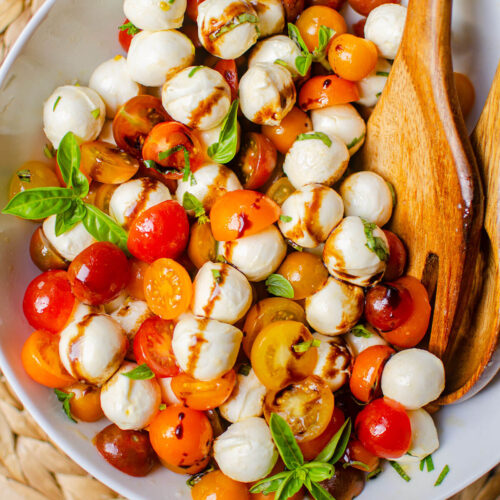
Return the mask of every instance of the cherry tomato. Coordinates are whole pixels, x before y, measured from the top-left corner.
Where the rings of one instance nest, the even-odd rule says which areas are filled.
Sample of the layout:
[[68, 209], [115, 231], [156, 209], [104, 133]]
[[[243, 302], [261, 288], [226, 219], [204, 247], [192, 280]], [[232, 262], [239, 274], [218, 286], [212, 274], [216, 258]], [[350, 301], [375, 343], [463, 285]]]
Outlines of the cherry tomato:
[[[66, 187], [66, 184], [64, 180], [59, 166], [56, 159], [56, 164], [54, 169], [56, 176], [58, 179], [58, 184], [63, 187]], [[79, 170], [86, 178], [89, 184], [91, 184], [92, 180], [89, 175], [84, 172], [80, 166]]]
[[145, 301], [144, 288], [144, 278], [146, 270], [149, 266], [147, 263], [136, 259], [130, 259], [130, 279], [128, 284], [126, 288], [127, 294], [139, 300]]
[[188, 242], [189, 230], [189, 224], [186, 212], [180, 204], [173, 200], [167, 200], [150, 208], [135, 218], [130, 227], [127, 245], [130, 252], [137, 258], [149, 263], [163, 257], [176, 258], [183, 252]]
[[453, 74], [458, 97], [463, 116], [466, 118], [469, 114], [474, 104], [475, 98], [475, 90], [473, 85], [471, 81], [466, 74], [455, 72]]
[[402, 405], [388, 398], [379, 398], [368, 404], [357, 416], [355, 422], [356, 435], [367, 450], [378, 457], [390, 460], [399, 458], [407, 452], [409, 448], [411, 440], [411, 427], [410, 420]]
[[236, 172], [245, 189], [257, 189], [264, 185], [270, 177], [276, 166], [277, 160], [277, 150], [271, 141], [263, 135], [255, 132], [250, 132], [244, 135], [241, 148], [238, 156]]
[[194, 409], [203, 411], [215, 408], [221, 405], [228, 399], [232, 392], [236, 381], [236, 374], [234, 370], [231, 370], [222, 376], [210, 381], [200, 381], [185, 373], [182, 373], [174, 377], [171, 382], [171, 388], [177, 398], [187, 406]]
[[228, 60], [221, 59], [223, 60], [218, 60], [213, 69], [219, 72], [224, 78], [228, 84], [231, 90], [231, 95], [232, 101], [238, 97], [238, 89], [239, 85], [237, 69], [236, 63], [234, 59]]
[[46, 237], [41, 226], [39, 226], [34, 232], [30, 241], [30, 256], [34, 264], [42, 271], [55, 270], [66, 270], [70, 262], [68, 262], [60, 256], [50, 243]]
[[[131, 42], [136, 33], [134, 34], [129, 33], [129, 29], [119, 29], [118, 34], [119, 43], [126, 52], [128, 52]], [[123, 25], [124, 25], [130, 22], [127, 18], [124, 22]], [[132, 28], [131, 32], [134, 29]], [[143, 30], [138, 30], [141, 31]]]
[[283, 154], [286, 154], [294, 142], [298, 135], [311, 131], [312, 131], [312, 123], [308, 115], [297, 107], [293, 107], [292, 109], [279, 124], [275, 126], [263, 125], [262, 128], [262, 132], [274, 145], [279, 152]]
[[46, 330], [53, 333], [59, 332], [66, 324], [72, 313], [75, 302], [67, 272], [60, 270], [46, 271], [30, 282], [26, 290], [23, 301], [23, 311], [28, 321], [34, 328]]
[[100, 388], [98, 387], [78, 382], [64, 390], [67, 394], [71, 394], [73, 395], [69, 401], [70, 411], [73, 417], [79, 420], [87, 422], [94, 422], [100, 419], [104, 416], [100, 402]]
[[357, 37], [364, 38], [364, 30], [366, 22], [366, 18], [363, 18], [358, 21], [352, 25], [352, 28], [354, 33]]
[[285, 14], [287, 22], [291, 22], [293, 23], [304, 9], [305, 4], [305, 0], [282, 0], [282, 3], [285, 10]]
[[[346, 463], [351, 464], [350, 466], [366, 472], [374, 472], [379, 466], [380, 461], [378, 457], [367, 450], [357, 438], [351, 437], [343, 457]], [[352, 463], [355, 462], [360, 462], [366, 465], [366, 467]]]
[[246, 484], [234, 480], [225, 475], [219, 470], [215, 470], [204, 475], [199, 482], [197, 482], [191, 490], [191, 495], [193, 500], [246, 500], [251, 498]]
[[249, 236], [257, 233], [264, 229], [278, 220], [280, 212], [279, 206], [268, 197], [261, 193], [255, 191], [245, 190], [236, 190], [226, 193], [217, 199], [212, 208], [210, 214], [211, 226], [214, 237], [217, 241], [231, 241], [244, 236]]
[[143, 145], [146, 137], [156, 124], [170, 120], [170, 116], [165, 112], [160, 99], [147, 95], [140, 95], [132, 98], [119, 108], [113, 122], [113, 135], [118, 147], [137, 158], [141, 158]]
[[333, 75], [327, 75], [325, 76], [316, 76], [308, 80], [301, 88], [298, 99], [300, 108], [305, 111], [327, 107], [337, 104], [344, 104], [359, 100], [359, 92], [355, 83]]
[[21, 356], [21, 360], [26, 373], [35, 381], [44, 386], [54, 388], [63, 388], [75, 383], [75, 379], [68, 373], [62, 364], [59, 355], [59, 336], [43, 330], [37, 330], [31, 334], [25, 342], [22, 349]]
[[349, 4], [355, 11], [364, 16], [368, 16], [369, 13], [375, 8], [383, 4], [392, 3], [399, 4], [401, 0], [349, 0]]
[[325, 480], [320, 483], [323, 488], [334, 498], [338, 500], [352, 500], [359, 495], [360, 495], [364, 488], [365, 484], [365, 478], [366, 474], [351, 467], [344, 468], [340, 466], [336, 466], [334, 475], [329, 479]]
[[381, 395], [380, 385], [380, 380], [383, 369], [390, 356], [395, 353], [394, 349], [386, 345], [375, 345], [369, 347], [361, 352], [355, 359], [350, 379], [350, 389], [353, 396], [363, 403], [368, 403], [373, 399]]
[[157, 260], [151, 264], [145, 273], [144, 282], [144, 291], [146, 300], [151, 311], [164, 319], [173, 319], [188, 310], [191, 301], [192, 293], [192, 283], [188, 273], [183, 266], [171, 259], [165, 258]]
[[191, 473], [199, 472], [206, 466], [213, 439], [213, 430], [207, 417], [203, 412], [180, 405], [172, 405], [157, 414], [151, 423], [149, 431], [152, 446], [164, 463], [178, 470], [187, 470]]
[[282, 177], [277, 180], [270, 186], [266, 192], [266, 195], [274, 201], [281, 206], [284, 202], [295, 190], [295, 189], [287, 177]]
[[46, 164], [38, 161], [28, 161], [15, 171], [11, 179], [9, 186], [9, 201], [17, 194], [23, 191], [30, 189], [42, 187], [59, 187], [60, 185], [59, 180], [53, 168]]
[[197, 22], [198, 10], [198, 8], [199, 4], [203, 2], [205, 0], [187, 0], [187, 7], [186, 12], [189, 17], [192, 21]]
[[217, 256], [217, 244], [212, 233], [210, 223], [205, 223], [201, 224], [197, 221], [191, 226], [190, 237], [187, 250], [189, 258], [196, 267], [199, 268], [205, 263], [209, 261], [215, 261]]
[[323, 5], [331, 8], [336, 10], [340, 10], [343, 6], [345, 4], [346, 0], [306, 0], [306, 5], [308, 6]]
[[140, 477], [146, 476], [153, 468], [157, 462], [157, 457], [151, 445], [147, 431], [135, 430], [123, 430], [119, 428], [115, 424], [111, 424], [99, 432], [95, 437], [93, 441], [97, 449], [107, 462], [122, 472], [131, 476]]
[[392, 281], [402, 276], [406, 265], [407, 255], [406, 249], [399, 237], [392, 232], [384, 229], [383, 231], [388, 241], [389, 247], [389, 258], [383, 278], [387, 281]]
[[281, 389], [269, 391], [266, 395], [263, 406], [265, 418], [269, 421], [271, 414], [275, 412], [286, 420], [298, 442], [309, 441], [318, 437], [325, 431], [332, 417], [334, 406], [334, 396], [326, 383], [319, 377], [312, 375], [298, 382], [293, 383]]
[[112, 184], [102, 184], [95, 181], [90, 184], [89, 192], [84, 199], [85, 202], [90, 203], [94, 205], [98, 208], [105, 213], [109, 215], [109, 206], [111, 198], [118, 185]]

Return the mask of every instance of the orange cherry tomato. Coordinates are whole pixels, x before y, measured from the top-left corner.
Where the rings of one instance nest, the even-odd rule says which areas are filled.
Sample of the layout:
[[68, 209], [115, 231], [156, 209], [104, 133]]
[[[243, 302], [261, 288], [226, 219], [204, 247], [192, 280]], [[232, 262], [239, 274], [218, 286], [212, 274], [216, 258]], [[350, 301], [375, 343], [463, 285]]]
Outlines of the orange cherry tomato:
[[[250, 499], [253, 500], [274, 500], [275, 498], [275, 493], [263, 494], [265, 493], [255, 493], [250, 495]], [[287, 499], [289, 500], [302, 500], [306, 497], [304, 495], [303, 488], [296, 493], [292, 496]]]
[[217, 241], [230, 241], [245, 236], [249, 236], [257, 233], [264, 229], [278, 220], [280, 213], [280, 209], [278, 205], [267, 196], [259, 192], [247, 190], [236, 190], [226, 193], [216, 200], [212, 208], [210, 214], [211, 226], [214, 237]]
[[53, 247], [46, 237], [41, 226], [39, 226], [34, 232], [30, 241], [30, 256], [34, 264], [42, 271], [55, 270], [65, 270], [69, 266], [69, 262], [62, 258]]
[[326, 76], [317, 76], [310, 79], [302, 86], [299, 95], [299, 105], [302, 110], [305, 111], [327, 107], [337, 104], [344, 104], [359, 100], [359, 92], [355, 83], [344, 79], [334, 75], [328, 75]]
[[204, 475], [199, 482], [194, 485], [191, 491], [192, 500], [246, 500], [250, 498], [250, 495], [246, 484], [236, 481], [223, 474], [220, 470], [215, 470]]
[[346, 2], [346, 0], [306, 0], [306, 5], [309, 6], [320, 5], [324, 5], [336, 10], [340, 10]]
[[363, 18], [358, 21], [352, 25], [352, 29], [355, 35], [361, 38], [364, 38], [364, 30], [366, 22], [366, 18]]
[[299, 134], [312, 131], [312, 123], [308, 115], [297, 107], [293, 107], [292, 109], [280, 123], [281, 124], [275, 126], [263, 125], [262, 128], [262, 132], [274, 145], [279, 152], [283, 154], [286, 154]]
[[14, 172], [9, 185], [9, 199], [13, 198], [16, 194], [29, 189], [43, 187], [59, 187], [60, 185], [59, 177], [51, 166], [39, 161], [29, 161], [26, 162]]
[[281, 177], [274, 182], [266, 191], [266, 195], [274, 201], [281, 206], [284, 202], [295, 190], [295, 189], [287, 177]]
[[149, 264], [134, 258], [129, 260], [130, 264], [130, 280], [126, 288], [127, 293], [131, 296], [139, 300], [145, 301], [144, 288], [144, 281], [145, 273], [149, 266]]
[[369, 13], [375, 8], [383, 4], [392, 3], [400, 4], [400, 0], [349, 0], [349, 4], [355, 11], [364, 16], [368, 16]]
[[390, 356], [395, 353], [394, 349], [386, 345], [374, 345], [362, 351], [355, 359], [350, 380], [350, 389], [353, 396], [363, 403], [368, 403], [373, 399], [380, 396], [381, 392], [379, 384], [383, 369]]
[[54, 388], [61, 388], [69, 386], [76, 382], [74, 378], [68, 373], [62, 364], [59, 355], [59, 336], [43, 330], [37, 330], [31, 334], [25, 342], [22, 349], [21, 358], [24, 369], [31, 378], [43, 386]]
[[213, 68], [221, 74], [228, 84], [231, 90], [231, 95], [232, 101], [238, 97], [238, 88], [239, 86], [237, 68], [236, 63], [234, 59], [226, 60], [222, 59], [217, 62]]
[[[380, 461], [378, 457], [367, 450], [357, 438], [351, 437], [345, 452], [344, 457], [345, 462], [349, 464], [352, 463], [354, 464], [350, 466], [366, 472], [373, 472], [378, 468]], [[352, 462], [360, 462], [366, 465], [366, 467], [355, 464]]]
[[63, 390], [68, 394], [74, 394], [69, 401], [71, 414], [76, 419], [87, 422], [94, 422], [100, 419], [104, 416], [100, 402], [100, 388], [98, 387], [82, 383], [77, 383]]
[[467, 75], [457, 72], [453, 72], [454, 79], [459, 101], [463, 116], [467, 117], [471, 110], [474, 104], [475, 98], [475, 90], [473, 85], [471, 81]]
[[89, 192], [87, 197], [83, 200], [94, 205], [98, 208], [104, 212], [109, 215], [109, 205], [112, 195], [119, 185], [113, 184], [102, 184], [98, 182], [94, 181], [90, 186]]
[[186, 312], [191, 301], [192, 293], [192, 282], [185, 268], [174, 260], [166, 258], [162, 258], [155, 261], [146, 269], [144, 279], [144, 294], [149, 307], [153, 313], [164, 319], [173, 319]]
[[201, 224], [197, 221], [191, 226], [190, 237], [187, 250], [189, 258], [196, 267], [199, 268], [208, 261], [215, 261], [217, 256], [217, 244], [212, 232], [210, 223], [205, 223]]

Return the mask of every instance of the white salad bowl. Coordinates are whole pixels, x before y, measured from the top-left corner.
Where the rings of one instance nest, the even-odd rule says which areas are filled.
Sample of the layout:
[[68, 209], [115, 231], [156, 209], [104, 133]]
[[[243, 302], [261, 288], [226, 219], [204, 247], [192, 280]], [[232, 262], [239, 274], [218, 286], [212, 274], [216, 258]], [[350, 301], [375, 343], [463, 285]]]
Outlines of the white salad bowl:
[[[43, 159], [42, 104], [56, 86], [78, 82], [86, 83], [93, 69], [104, 60], [121, 52], [117, 39], [117, 28], [123, 21], [122, 0], [48, 0], [25, 29], [0, 71], [0, 146], [1, 158], [0, 181], [0, 205], [5, 206], [8, 180], [15, 168], [27, 160]], [[24, 405], [50, 437], [76, 462], [98, 479], [128, 499], [191, 499], [184, 477], [160, 468], [146, 478], [133, 478], [114, 469], [98, 453], [90, 441], [96, 432], [108, 424], [103, 420], [94, 424], [73, 424], [66, 418], [52, 391], [33, 382], [25, 373], [20, 362], [21, 346], [31, 330], [24, 318], [21, 303], [26, 284], [38, 273], [28, 254], [29, 239], [34, 227], [32, 223], [1, 215], [0, 220], [0, 261], [2, 265], [0, 282], [0, 367]], [[487, 388], [468, 401], [445, 408], [436, 415], [442, 447], [433, 455], [436, 469], [431, 473], [419, 471], [416, 464], [407, 469], [412, 481], [406, 483], [387, 464], [382, 475], [368, 483], [360, 499], [378, 499], [433, 500], [444, 499], [461, 489], [500, 462], [500, 432], [497, 424], [500, 411], [500, 381], [498, 376]], [[453, 30], [455, 68], [469, 74], [476, 87], [477, 101], [469, 119], [469, 127], [475, 123], [482, 107], [500, 56], [500, 2], [496, 0], [455, 0]], [[451, 469], [444, 482], [436, 488], [433, 483], [446, 463]], [[498, 362], [490, 371], [490, 379], [498, 367]]]

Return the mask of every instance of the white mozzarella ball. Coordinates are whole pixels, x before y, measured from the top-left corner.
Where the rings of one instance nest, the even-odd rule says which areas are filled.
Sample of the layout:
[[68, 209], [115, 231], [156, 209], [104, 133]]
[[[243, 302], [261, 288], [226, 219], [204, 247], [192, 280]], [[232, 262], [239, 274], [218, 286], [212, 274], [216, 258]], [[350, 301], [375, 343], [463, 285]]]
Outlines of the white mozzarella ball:
[[61, 331], [59, 345], [59, 352], [62, 363], [68, 372], [77, 379], [95, 385], [100, 385], [107, 381], [120, 366], [125, 356], [127, 347], [127, 338], [119, 324], [108, 315], [91, 313], [71, 323]]
[[113, 145], [116, 146], [116, 142], [114, 138], [113, 129], [112, 131], [113, 120], [106, 120], [104, 123], [103, 127], [100, 134], [98, 138], [99, 141], [105, 142]]
[[191, 65], [194, 59], [195, 47], [187, 36], [175, 30], [168, 30], [164, 31], [142, 31], [133, 37], [127, 57], [127, 65], [131, 78], [142, 85], [153, 87], [160, 86], [169, 78], [182, 69]]
[[277, 269], [286, 255], [287, 250], [287, 246], [279, 230], [273, 224], [267, 228], [255, 234], [237, 239], [232, 241], [220, 242], [219, 247], [219, 252], [228, 262], [234, 266], [246, 276], [248, 280], [256, 282], [264, 280]]
[[304, 247], [304, 251], [320, 257], [323, 255], [324, 243], [320, 243], [320, 244], [312, 248], [310, 248]]
[[385, 59], [379, 58], [373, 71], [357, 83], [360, 97], [357, 102], [357, 103], [368, 107], [375, 106], [386, 84], [389, 73], [391, 71], [392, 67], [391, 63]]
[[214, 320], [184, 314], [175, 327], [172, 342], [172, 348], [180, 368], [198, 380], [208, 381], [218, 378], [227, 372], [234, 366], [239, 350], [243, 334], [239, 329], [231, 325]]
[[99, 136], [106, 116], [106, 108], [102, 99], [93, 89], [82, 86], [66, 85], [57, 88], [45, 102], [43, 108], [43, 118], [44, 132], [53, 145], [57, 149], [63, 137], [70, 131], [82, 142], [93, 141]]
[[365, 122], [354, 107], [350, 104], [341, 104], [319, 109], [315, 109], [311, 111], [311, 118], [313, 126], [313, 130], [323, 132], [330, 136], [336, 136], [342, 139], [348, 148], [350, 155], [352, 155], [358, 151], [364, 143], [366, 132], [366, 126]]
[[308, 322], [312, 328], [323, 334], [332, 336], [345, 333], [357, 323], [363, 311], [364, 297], [363, 289], [357, 286], [342, 282], [330, 277], [325, 284], [319, 291], [305, 299], [305, 307], [306, 317]]
[[207, 162], [193, 173], [196, 183], [191, 183], [191, 180], [184, 181], [180, 179], [177, 186], [176, 197], [179, 203], [183, 204], [184, 194], [188, 192], [196, 197], [202, 203], [204, 208], [208, 212], [218, 198], [227, 192], [242, 189], [242, 187], [235, 173], [226, 166], [211, 162]]
[[198, 27], [198, 36], [201, 43], [208, 52], [223, 59], [236, 59], [245, 53], [257, 40], [259, 35], [258, 26], [259, 21], [256, 11], [248, 0], [206, 0], [199, 4], [197, 21]]
[[367, 17], [364, 29], [365, 38], [373, 42], [377, 48], [380, 56], [390, 59], [394, 59], [398, 51], [404, 30], [407, 10], [405, 6], [389, 3], [380, 5], [371, 11]]
[[129, 340], [132, 341], [143, 322], [147, 319], [153, 316], [152, 312], [150, 311], [146, 302], [140, 300], [136, 300], [132, 298], [128, 298], [118, 309], [110, 315], [118, 322], [125, 332]]
[[126, 290], [124, 288], [116, 298], [104, 304], [104, 311], [108, 314], [110, 314], [116, 311], [122, 307], [125, 303], [129, 297], [129, 296]]
[[267, 390], [255, 374], [254, 370], [250, 369], [248, 375], [238, 374], [236, 384], [231, 395], [227, 401], [218, 408], [223, 418], [233, 423], [239, 422], [248, 418], [261, 416], [263, 411], [263, 403]]
[[258, 19], [259, 37], [266, 37], [273, 34], [282, 32], [285, 25], [285, 13], [281, 0], [249, 0], [257, 14]]
[[244, 316], [250, 307], [252, 300], [252, 288], [244, 274], [227, 264], [221, 263], [206, 262], [199, 270], [194, 280], [192, 306], [193, 313], [199, 316], [206, 317], [233, 324]]
[[393, 208], [393, 199], [391, 190], [388, 184], [381, 176], [374, 172], [366, 171], [361, 171], [348, 176], [343, 182], [340, 187], [340, 193], [344, 202], [345, 212], [347, 216], [351, 215], [360, 217], [381, 227], [385, 225], [391, 217]]
[[285, 35], [276, 35], [258, 43], [252, 51], [249, 60], [249, 68], [258, 63], [275, 64], [277, 60], [284, 62], [287, 68], [294, 78], [300, 76], [296, 66], [296, 61], [297, 57], [301, 56], [301, 51], [295, 42]]
[[[205, 130], [197, 129], [196, 133], [203, 151], [208, 161], [211, 162], [212, 160], [208, 153], [208, 148], [219, 141], [220, 134], [223, 127], [223, 122], [215, 127]], [[237, 122], [237, 139], [236, 152], [240, 150], [241, 128], [239, 122]]]
[[242, 482], [252, 482], [266, 477], [270, 472], [276, 463], [278, 456], [269, 428], [263, 418], [251, 417], [233, 424], [221, 435], [214, 441], [214, 458], [223, 473], [234, 480]]
[[79, 302], [75, 300], [75, 302], [72, 313], [70, 315], [65, 325], [66, 326], [73, 322], [77, 322], [81, 320], [86, 316], [90, 314], [98, 314], [103, 312], [103, 306], [93, 306]]
[[118, 224], [128, 228], [135, 218], [139, 216], [144, 211], [158, 204], [171, 199], [170, 193], [167, 187], [162, 183], [155, 179], [145, 177], [128, 181], [120, 185], [114, 190], [109, 203], [109, 210], [111, 217], [115, 219]]
[[162, 102], [164, 107], [173, 119], [191, 127], [204, 130], [213, 128], [220, 124], [228, 113], [231, 103], [231, 91], [229, 85], [219, 72], [207, 67], [188, 67], [178, 73], [166, 82], [162, 91]]
[[365, 324], [365, 329], [368, 330], [368, 333], [359, 334], [352, 330], [345, 334], [344, 338], [353, 357], [355, 357], [368, 348], [377, 345], [387, 345], [387, 342], [379, 335], [375, 331], [371, 326]]
[[429, 413], [423, 409], [407, 410], [406, 412], [410, 420], [411, 428], [411, 443], [408, 452], [399, 459], [400, 462], [418, 462], [436, 451], [439, 447], [439, 442], [438, 433], [433, 419]]
[[177, 397], [173, 391], [171, 387], [172, 377], [163, 377], [157, 379], [160, 386], [162, 401], [168, 405], [183, 404]]
[[185, 12], [187, 4], [187, 0], [167, 0], [163, 1], [153, 0], [125, 0], [123, 7], [125, 15], [135, 26], [143, 30], [158, 31], [179, 28], [182, 26]]
[[309, 184], [300, 188], [289, 196], [281, 206], [281, 217], [278, 222], [279, 228], [285, 237], [300, 246], [306, 248], [313, 248], [324, 242], [334, 227], [338, 225], [343, 217], [344, 208], [342, 198], [331, 188], [318, 184]]
[[97, 241], [92, 236], [89, 232], [88, 232], [82, 222], [77, 223], [73, 228], [58, 236], [55, 233], [55, 227], [56, 215], [52, 215], [43, 221], [43, 232], [49, 242], [60, 255], [66, 260], [71, 261], [81, 252]]
[[333, 392], [337, 391], [349, 380], [351, 369], [351, 356], [343, 340], [339, 337], [328, 337], [314, 332], [313, 337], [321, 342], [318, 348], [318, 359], [313, 374], [318, 376], [325, 381]]
[[239, 90], [241, 110], [247, 119], [257, 124], [274, 126], [279, 124], [284, 117], [290, 112], [296, 102], [296, 91], [290, 71], [279, 64], [257, 63], [247, 69], [240, 81]]
[[[379, 282], [386, 268], [386, 261], [381, 259], [384, 255], [379, 256], [368, 247], [368, 239], [365, 233], [365, 226], [370, 223], [363, 222], [361, 218], [356, 216], [348, 216], [334, 229], [326, 241], [323, 254], [323, 261], [331, 275], [340, 280], [361, 286], [366, 286]], [[386, 257], [388, 257], [388, 241], [382, 230], [376, 226], [371, 232], [381, 250], [385, 247]]]
[[295, 188], [299, 188], [308, 184], [315, 183], [325, 184], [331, 186], [341, 178], [347, 167], [350, 156], [347, 148], [343, 140], [336, 136], [327, 136], [325, 139], [327, 143], [316, 137], [314, 132], [310, 132], [303, 135], [311, 137], [303, 140], [296, 140], [286, 155], [283, 168], [291, 183]]
[[384, 396], [388, 397], [400, 403], [407, 409], [411, 410], [420, 408], [438, 398], [444, 389], [445, 383], [445, 375], [443, 363], [438, 357], [423, 349], [411, 348], [399, 352], [392, 356], [386, 364], [382, 376], [381, 385]]
[[121, 429], [124, 430], [132, 429], [137, 430], [145, 428], [159, 411], [159, 406], [161, 402], [161, 394], [159, 384], [155, 378], [144, 380], [132, 379], [124, 375], [138, 367], [137, 363], [125, 362], [115, 374], [104, 385], [101, 390], [100, 400], [102, 409], [107, 418]]

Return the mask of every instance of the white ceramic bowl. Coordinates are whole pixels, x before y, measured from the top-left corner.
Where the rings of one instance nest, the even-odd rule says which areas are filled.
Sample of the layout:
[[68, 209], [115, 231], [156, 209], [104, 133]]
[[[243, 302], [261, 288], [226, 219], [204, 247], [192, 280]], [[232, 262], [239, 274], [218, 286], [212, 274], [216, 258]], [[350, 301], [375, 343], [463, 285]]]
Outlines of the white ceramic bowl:
[[[85, 84], [93, 69], [102, 61], [120, 52], [116, 34], [124, 17], [120, 0], [48, 0], [30, 23], [10, 54], [0, 72], [0, 147], [2, 166], [0, 170], [0, 206], [6, 203], [6, 186], [12, 171], [26, 160], [43, 159], [42, 148], [46, 141], [42, 132], [42, 102], [57, 85], [79, 81]], [[106, 463], [92, 446], [91, 439], [96, 432], [107, 424], [103, 421], [93, 424], [73, 424], [64, 415], [52, 392], [32, 382], [24, 372], [20, 362], [21, 345], [31, 330], [23, 316], [21, 303], [26, 284], [38, 273], [28, 255], [28, 239], [34, 224], [6, 216], [0, 216], [0, 261], [3, 265], [0, 277], [0, 367], [23, 403], [46, 432], [70, 457], [97, 478], [124, 496], [133, 499], [160, 499], [191, 498], [184, 477], [159, 469], [146, 478], [139, 479], [124, 475]], [[447, 498], [500, 462], [500, 434], [498, 428], [498, 416], [500, 412], [500, 382], [498, 378], [472, 400], [443, 409], [437, 416], [441, 447], [434, 455], [436, 470], [432, 473], [423, 473], [414, 468], [409, 471], [412, 480], [406, 484], [390, 467], [378, 478], [368, 483], [360, 499], [436, 500]], [[469, 120], [471, 126], [478, 116], [494, 73], [500, 54], [500, 2], [496, 0], [455, 0], [454, 27], [454, 41], [457, 69], [467, 72], [476, 85], [477, 102]], [[451, 471], [441, 487], [433, 487], [435, 479], [445, 464], [449, 464]]]

